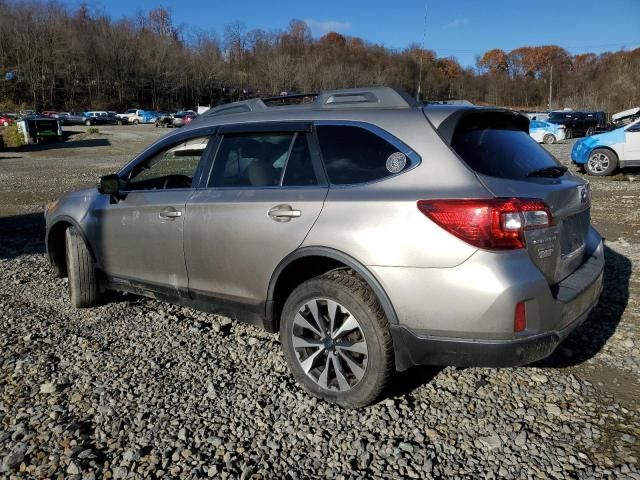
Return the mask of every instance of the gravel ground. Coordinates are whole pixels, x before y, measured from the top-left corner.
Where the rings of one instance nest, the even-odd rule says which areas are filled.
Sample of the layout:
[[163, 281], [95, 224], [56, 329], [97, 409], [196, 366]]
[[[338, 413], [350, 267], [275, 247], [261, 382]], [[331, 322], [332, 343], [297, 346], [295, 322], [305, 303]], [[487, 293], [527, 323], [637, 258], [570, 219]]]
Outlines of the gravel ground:
[[[52, 277], [43, 252], [41, 205], [65, 192], [94, 182], [98, 175], [111, 172], [163, 132], [148, 126], [102, 128], [99, 136], [86, 136], [79, 127], [62, 148], [36, 148], [0, 154], [0, 261], [0, 477], [73, 478], [310, 478], [440, 478], [445, 477], [504, 478], [640, 478], [640, 367], [639, 305], [640, 219], [640, 185], [634, 173], [591, 181], [594, 193], [593, 222], [607, 239], [605, 292], [592, 316], [550, 358], [537, 365], [507, 369], [416, 368], [397, 376], [384, 401], [359, 411], [347, 411], [305, 395], [289, 374], [276, 336], [222, 317], [137, 297], [114, 294], [107, 304], [91, 310], [76, 310], [69, 305], [65, 280]], [[554, 155], [568, 163], [569, 143], [549, 147]]]

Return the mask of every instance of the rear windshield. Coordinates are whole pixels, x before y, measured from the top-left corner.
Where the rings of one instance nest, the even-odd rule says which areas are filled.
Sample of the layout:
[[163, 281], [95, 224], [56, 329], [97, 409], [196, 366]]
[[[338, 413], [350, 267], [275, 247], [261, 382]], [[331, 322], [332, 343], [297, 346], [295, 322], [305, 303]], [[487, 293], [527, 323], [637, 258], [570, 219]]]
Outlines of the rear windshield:
[[461, 120], [454, 133], [451, 146], [470, 168], [481, 174], [495, 177], [521, 180], [527, 179], [527, 175], [534, 171], [560, 165], [545, 149], [537, 144], [528, 134], [528, 129], [522, 119], [515, 118], [510, 114], [496, 113], [470, 114]]

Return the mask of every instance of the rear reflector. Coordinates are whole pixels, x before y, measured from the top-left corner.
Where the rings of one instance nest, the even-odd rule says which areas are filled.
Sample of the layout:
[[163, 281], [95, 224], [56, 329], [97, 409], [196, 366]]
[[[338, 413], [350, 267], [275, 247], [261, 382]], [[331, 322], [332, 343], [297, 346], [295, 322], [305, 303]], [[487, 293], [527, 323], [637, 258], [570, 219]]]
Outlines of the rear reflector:
[[525, 247], [524, 231], [552, 226], [552, 217], [549, 208], [542, 200], [519, 198], [495, 199], [460, 199], [418, 200], [418, 206], [419, 210], [438, 225], [459, 238], [472, 245], [489, 250], [500, 250], [519, 249]]
[[523, 301], [517, 304], [515, 309], [514, 320], [514, 332], [523, 332], [526, 328], [526, 315], [525, 302]]

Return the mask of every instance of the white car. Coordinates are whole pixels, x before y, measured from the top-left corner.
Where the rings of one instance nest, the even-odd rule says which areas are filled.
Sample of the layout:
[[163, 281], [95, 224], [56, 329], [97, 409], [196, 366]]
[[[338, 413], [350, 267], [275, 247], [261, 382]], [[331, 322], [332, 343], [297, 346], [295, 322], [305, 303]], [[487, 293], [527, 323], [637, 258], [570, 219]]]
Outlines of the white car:
[[529, 135], [539, 143], [554, 144], [565, 139], [566, 137], [566, 133], [565, 126], [537, 120], [531, 120], [529, 127]]
[[640, 118], [627, 125], [615, 129], [611, 131], [583, 138], [574, 145], [571, 155], [572, 162], [584, 168], [589, 175], [604, 176], [612, 174], [617, 168], [634, 167], [640, 167]]

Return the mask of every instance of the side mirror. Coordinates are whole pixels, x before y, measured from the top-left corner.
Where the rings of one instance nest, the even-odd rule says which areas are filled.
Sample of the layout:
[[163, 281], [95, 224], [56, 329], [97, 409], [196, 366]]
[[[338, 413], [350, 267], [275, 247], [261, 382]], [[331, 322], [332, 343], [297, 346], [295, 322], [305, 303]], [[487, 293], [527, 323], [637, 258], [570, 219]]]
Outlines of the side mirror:
[[118, 196], [120, 189], [120, 179], [118, 175], [114, 174], [111, 174], [100, 177], [98, 181], [97, 188], [100, 193], [103, 194]]

